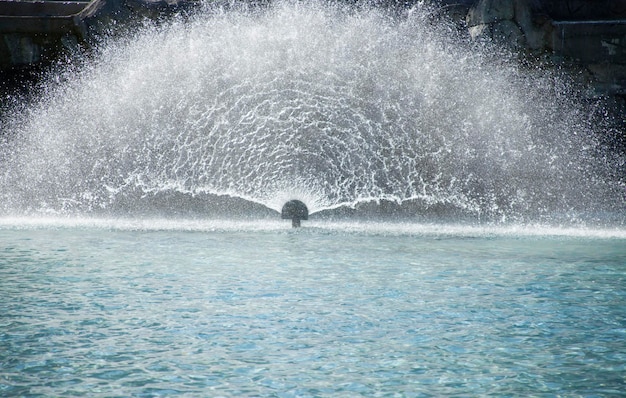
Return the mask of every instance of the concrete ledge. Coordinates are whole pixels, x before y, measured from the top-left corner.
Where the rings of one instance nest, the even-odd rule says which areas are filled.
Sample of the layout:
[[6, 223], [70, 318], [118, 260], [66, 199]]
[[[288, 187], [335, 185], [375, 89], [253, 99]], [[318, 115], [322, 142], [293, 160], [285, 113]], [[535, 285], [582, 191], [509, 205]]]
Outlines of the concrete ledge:
[[5, 0], [0, 0], [0, 68], [9, 68], [20, 66], [34, 65], [46, 59], [52, 59], [58, 54], [71, 46], [75, 48], [78, 42], [87, 40], [87, 30], [84, 20], [91, 16], [100, 9], [106, 0], [77, 1]]
[[561, 21], [553, 22], [554, 29], [553, 34], [553, 48], [555, 55], [571, 58], [585, 64], [591, 64], [605, 62], [621, 64], [626, 64], [626, 20], [613, 20], [609, 21]]
[[0, 0], [0, 16], [5, 18], [10, 17], [34, 16], [41, 17], [54, 17], [75, 15], [81, 12], [89, 3], [89, 1], [28, 1], [6, 0]]
[[0, 33], [25, 33], [34, 34], [43, 33], [47, 34], [51, 33], [60, 34], [73, 32], [77, 28], [77, 24], [73, 16], [65, 17], [32, 17], [28, 16], [12, 17], [0, 16]]
[[618, 20], [554, 21], [552, 24], [553, 28], [552, 42], [553, 54], [556, 59], [569, 60], [585, 66], [594, 78], [595, 82], [594, 87], [600, 93], [607, 93], [622, 94], [626, 93], [626, 19]]
[[46, 34], [61, 35], [82, 28], [82, 20], [97, 10], [102, 0], [82, 1], [30, 1], [0, 0], [0, 34], [24, 33], [33, 34]]

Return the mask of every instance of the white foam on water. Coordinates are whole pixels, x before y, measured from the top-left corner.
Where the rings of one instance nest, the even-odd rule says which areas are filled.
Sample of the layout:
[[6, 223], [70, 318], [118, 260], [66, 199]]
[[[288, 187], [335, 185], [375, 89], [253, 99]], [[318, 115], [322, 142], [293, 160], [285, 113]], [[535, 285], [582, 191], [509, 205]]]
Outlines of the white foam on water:
[[393, 236], [427, 236], [487, 238], [492, 237], [553, 237], [603, 239], [626, 239], [626, 228], [552, 226], [535, 224], [521, 225], [472, 225], [433, 223], [390, 222], [370, 221], [333, 221], [315, 220], [303, 221], [303, 228], [293, 229], [289, 221], [274, 219], [244, 220], [220, 219], [195, 219], [135, 218], [60, 217], [41, 217], [0, 217], [0, 229], [54, 229], [58, 228], [83, 229], [101, 229], [127, 231], [218, 232], [238, 231], [243, 232], [283, 232], [311, 234], [322, 233], [338, 233]]

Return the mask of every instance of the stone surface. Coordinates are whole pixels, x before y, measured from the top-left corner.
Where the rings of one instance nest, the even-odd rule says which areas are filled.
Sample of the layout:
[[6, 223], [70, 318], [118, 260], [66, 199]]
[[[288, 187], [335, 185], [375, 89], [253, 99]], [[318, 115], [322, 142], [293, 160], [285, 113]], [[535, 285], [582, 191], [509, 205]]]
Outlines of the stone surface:
[[[552, 28], [549, 19], [541, 10], [540, 3], [530, 0], [479, 0], [469, 11], [467, 17], [467, 24], [472, 38], [477, 39], [483, 37], [494, 40], [517, 51], [543, 51], [547, 49], [550, 43]], [[488, 24], [490, 30], [483, 26]]]
[[480, 24], [489, 24], [505, 20], [513, 20], [514, 16], [514, 2], [510, 1], [486, 0], [480, 0], [472, 6], [467, 15], [468, 25], [472, 26]]
[[607, 1], [599, 0], [594, 2], [577, 0], [478, 0], [469, 11], [467, 17], [467, 25], [472, 38], [492, 40], [533, 58], [548, 58], [553, 62], [561, 66], [576, 68], [582, 67], [586, 72], [581, 75], [587, 78], [597, 94], [626, 94], [626, 0]]

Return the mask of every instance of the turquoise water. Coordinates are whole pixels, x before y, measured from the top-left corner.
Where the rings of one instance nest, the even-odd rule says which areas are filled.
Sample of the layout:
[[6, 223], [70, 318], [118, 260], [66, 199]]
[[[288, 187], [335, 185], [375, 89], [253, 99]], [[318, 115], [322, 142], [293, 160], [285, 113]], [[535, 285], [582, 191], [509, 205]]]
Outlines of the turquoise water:
[[[566, 76], [520, 65], [518, 60], [486, 43], [469, 43], [451, 22], [438, 19], [441, 11], [422, 4], [398, 11], [321, 2], [277, 1], [264, 8], [205, 6], [197, 14], [133, 28], [132, 36], [102, 39], [86, 59], [49, 77], [32, 102], [12, 105], [0, 118], [0, 396], [153, 397], [157, 396], [260, 397], [620, 396], [626, 391], [626, 232], [624, 155], [604, 138], [615, 127], [600, 103], [591, 107]], [[299, 231], [276, 219], [284, 203], [293, 199], [304, 201], [312, 216]]]
[[626, 378], [626, 234], [619, 230], [464, 227], [460, 226], [310, 222], [298, 231], [275, 221], [242, 222], [77, 220], [3, 220], [0, 224], [0, 396], [281, 396], [623, 396]]

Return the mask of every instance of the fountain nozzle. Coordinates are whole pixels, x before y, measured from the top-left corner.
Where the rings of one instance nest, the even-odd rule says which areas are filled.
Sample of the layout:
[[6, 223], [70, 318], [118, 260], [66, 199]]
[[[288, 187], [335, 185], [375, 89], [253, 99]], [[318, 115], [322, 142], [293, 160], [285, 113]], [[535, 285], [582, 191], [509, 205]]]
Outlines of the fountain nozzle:
[[292, 228], [297, 228], [301, 226], [300, 221], [303, 220], [308, 220], [308, 209], [304, 203], [298, 200], [291, 200], [286, 202], [282, 208], [281, 217], [283, 219], [292, 219]]

